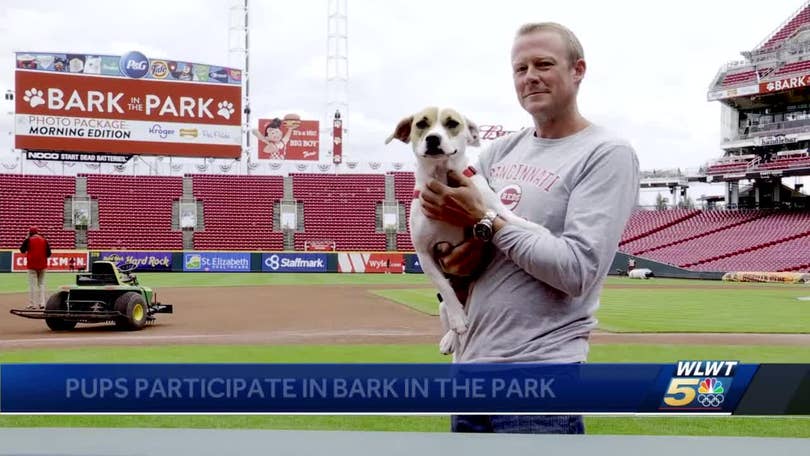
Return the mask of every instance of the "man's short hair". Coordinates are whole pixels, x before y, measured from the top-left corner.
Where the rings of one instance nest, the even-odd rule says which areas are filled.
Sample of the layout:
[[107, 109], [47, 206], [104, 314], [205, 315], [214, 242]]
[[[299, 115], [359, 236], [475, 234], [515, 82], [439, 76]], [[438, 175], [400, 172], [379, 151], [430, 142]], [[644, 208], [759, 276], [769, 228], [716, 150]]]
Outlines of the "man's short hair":
[[557, 33], [563, 39], [568, 51], [569, 64], [572, 65], [579, 59], [584, 59], [584, 51], [581, 43], [574, 33], [568, 28], [558, 23], [552, 22], [540, 22], [538, 23], [528, 23], [521, 26], [516, 33], [516, 38], [536, 32], [545, 31], [549, 31]]

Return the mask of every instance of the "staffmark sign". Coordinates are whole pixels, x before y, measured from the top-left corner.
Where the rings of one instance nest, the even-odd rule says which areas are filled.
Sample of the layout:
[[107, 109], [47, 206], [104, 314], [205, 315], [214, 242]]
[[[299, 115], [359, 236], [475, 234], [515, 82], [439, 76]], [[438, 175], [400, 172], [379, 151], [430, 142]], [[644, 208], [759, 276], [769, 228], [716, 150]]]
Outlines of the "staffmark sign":
[[273, 254], [262, 254], [262, 272], [327, 272], [327, 255], [322, 253], [302, 254], [281, 253]]

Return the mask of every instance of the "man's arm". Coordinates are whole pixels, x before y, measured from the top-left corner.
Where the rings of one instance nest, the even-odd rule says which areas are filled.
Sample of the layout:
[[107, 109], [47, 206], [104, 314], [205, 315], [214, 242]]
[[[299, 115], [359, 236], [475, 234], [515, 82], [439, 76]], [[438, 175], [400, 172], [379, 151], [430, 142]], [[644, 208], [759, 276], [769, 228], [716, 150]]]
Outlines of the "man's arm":
[[23, 242], [20, 248], [20, 252], [23, 253], [27, 253], [29, 246], [29, 237], [26, 237]]
[[52, 253], [51, 248], [49, 243], [46, 238], [45, 242], [46, 250], [46, 257], [48, 257], [48, 258], [52, 256]]
[[492, 243], [517, 265], [538, 280], [572, 296], [582, 295], [595, 283], [602, 278], [611, 263], [627, 221], [637, 201], [639, 173], [636, 155], [630, 146], [615, 146], [603, 152], [594, 154], [570, 195], [563, 233], [559, 238], [544, 228], [537, 230], [527, 230], [498, 220], [495, 227], [497, 231]]

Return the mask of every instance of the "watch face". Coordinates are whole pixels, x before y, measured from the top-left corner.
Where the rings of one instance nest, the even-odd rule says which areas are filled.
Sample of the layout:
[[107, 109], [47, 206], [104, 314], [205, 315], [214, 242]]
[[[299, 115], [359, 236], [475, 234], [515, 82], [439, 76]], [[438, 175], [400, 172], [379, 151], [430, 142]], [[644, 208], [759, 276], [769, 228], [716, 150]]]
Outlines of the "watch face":
[[492, 228], [485, 224], [478, 223], [480, 224], [475, 225], [474, 230], [475, 237], [484, 240], [489, 240], [492, 235]]

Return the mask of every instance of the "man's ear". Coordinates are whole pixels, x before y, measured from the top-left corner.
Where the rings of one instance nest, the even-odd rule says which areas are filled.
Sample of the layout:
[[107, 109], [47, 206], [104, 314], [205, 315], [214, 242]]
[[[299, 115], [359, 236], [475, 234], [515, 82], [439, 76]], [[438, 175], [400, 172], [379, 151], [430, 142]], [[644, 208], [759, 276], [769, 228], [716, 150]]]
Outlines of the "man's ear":
[[467, 125], [466, 136], [468, 145], [476, 147], [480, 146], [480, 136], [479, 127], [472, 121], [468, 118], [465, 117], [465, 121]]
[[406, 144], [410, 142], [411, 127], [413, 120], [413, 116], [408, 116], [410, 117], [403, 118], [397, 125], [394, 132], [386, 139], [385, 144], [390, 143], [393, 139], [397, 139], [401, 141]]
[[574, 80], [575, 84], [576, 84], [578, 88], [585, 75], [587, 67], [584, 59], [578, 59], [574, 64], [572, 68], [573, 72]]

